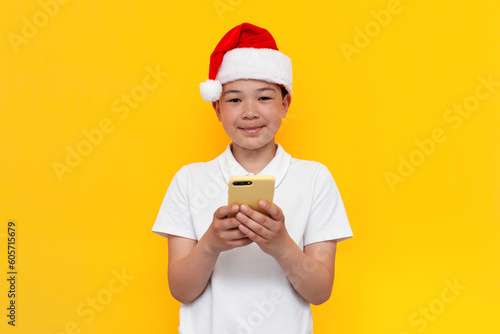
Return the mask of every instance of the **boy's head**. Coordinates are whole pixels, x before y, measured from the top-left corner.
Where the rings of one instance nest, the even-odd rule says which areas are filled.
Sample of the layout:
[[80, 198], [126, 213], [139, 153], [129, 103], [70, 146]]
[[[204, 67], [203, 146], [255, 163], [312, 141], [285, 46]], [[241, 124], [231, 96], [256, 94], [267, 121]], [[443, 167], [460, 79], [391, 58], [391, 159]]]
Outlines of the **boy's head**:
[[200, 92], [203, 99], [208, 102], [218, 101], [222, 93], [222, 85], [236, 80], [247, 79], [259, 80], [279, 85], [281, 88], [282, 98], [292, 93], [292, 67], [290, 58], [279, 51], [273, 37], [267, 30], [248, 23], [244, 23], [235, 27], [225, 34], [216, 47], [212, 54], [210, 59], [209, 78], [200, 84]]

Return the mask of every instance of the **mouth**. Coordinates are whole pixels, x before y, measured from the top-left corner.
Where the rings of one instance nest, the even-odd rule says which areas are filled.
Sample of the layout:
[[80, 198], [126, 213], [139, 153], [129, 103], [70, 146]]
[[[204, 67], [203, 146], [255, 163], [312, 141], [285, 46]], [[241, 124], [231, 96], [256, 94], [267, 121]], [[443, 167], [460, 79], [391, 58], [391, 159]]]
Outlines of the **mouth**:
[[240, 127], [239, 129], [243, 131], [244, 133], [249, 134], [256, 134], [260, 132], [260, 130], [265, 126], [257, 126], [253, 127]]

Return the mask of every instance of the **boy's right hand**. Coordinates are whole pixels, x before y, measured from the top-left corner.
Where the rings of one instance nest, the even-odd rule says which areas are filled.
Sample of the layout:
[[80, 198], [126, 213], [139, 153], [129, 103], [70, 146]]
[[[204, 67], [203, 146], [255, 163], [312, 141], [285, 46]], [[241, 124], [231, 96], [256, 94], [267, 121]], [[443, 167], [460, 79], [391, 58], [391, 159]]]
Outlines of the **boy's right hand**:
[[237, 213], [239, 210], [239, 206], [235, 204], [234, 205], [218, 207], [213, 216], [213, 221], [203, 237], [206, 238], [207, 245], [210, 252], [217, 255], [224, 251], [239, 247], [243, 247], [253, 242], [241, 232], [238, 227], [241, 223], [233, 216], [228, 218], [228, 215]]

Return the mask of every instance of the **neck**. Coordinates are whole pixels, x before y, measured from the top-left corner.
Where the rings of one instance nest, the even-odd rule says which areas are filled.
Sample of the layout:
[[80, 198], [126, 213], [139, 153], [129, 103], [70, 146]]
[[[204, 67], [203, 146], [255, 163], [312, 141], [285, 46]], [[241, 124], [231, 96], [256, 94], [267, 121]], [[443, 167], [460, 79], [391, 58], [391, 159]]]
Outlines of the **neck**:
[[274, 157], [277, 149], [277, 145], [273, 141], [261, 148], [252, 150], [246, 149], [232, 143], [231, 143], [230, 147], [233, 155], [237, 162], [247, 171], [254, 174], [257, 174], [265, 168]]

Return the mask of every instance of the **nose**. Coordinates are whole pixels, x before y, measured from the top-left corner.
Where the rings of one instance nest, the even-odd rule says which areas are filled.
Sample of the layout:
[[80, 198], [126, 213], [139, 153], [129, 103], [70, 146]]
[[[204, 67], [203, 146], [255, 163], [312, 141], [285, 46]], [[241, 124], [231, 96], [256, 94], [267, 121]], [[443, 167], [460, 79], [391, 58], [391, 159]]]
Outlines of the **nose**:
[[258, 111], [258, 108], [256, 104], [251, 102], [246, 102], [243, 107], [242, 118], [245, 119], [255, 119], [260, 117], [260, 115]]

